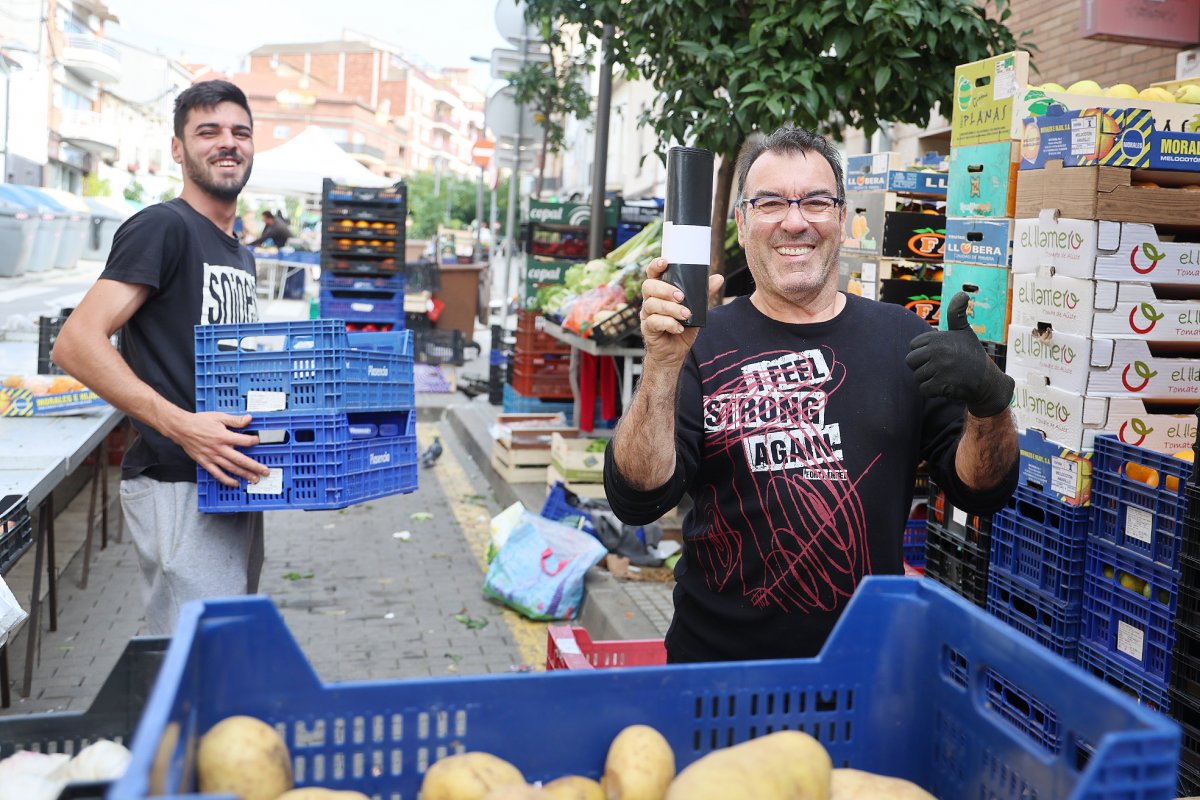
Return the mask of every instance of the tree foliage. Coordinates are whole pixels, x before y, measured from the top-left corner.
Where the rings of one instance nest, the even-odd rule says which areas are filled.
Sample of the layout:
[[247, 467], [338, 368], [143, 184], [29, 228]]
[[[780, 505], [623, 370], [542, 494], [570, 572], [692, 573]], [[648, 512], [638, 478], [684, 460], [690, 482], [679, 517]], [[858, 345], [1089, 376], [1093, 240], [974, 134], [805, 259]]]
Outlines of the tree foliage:
[[[442, 174], [440, 180], [431, 170], [412, 175], [405, 179], [408, 195], [408, 208], [413, 221], [407, 234], [413, 239], [426, 239], [432, 237], [439, 225], [456, 228], [466, 228], [475, 220], [478, 179], [473, 180], [451, 174]], [[507, 205], [507, 179], [497, 191], [498, 218], [504, 221]], [[490, 206], [490, 187], [485, 185], [484, 216], [488, 214]]]
[[612, 59], [632, 77], [645, 77], [659, 94], [659, 104], [644, 113], [640, 122], [651, 125], [657, 134], [662, 158], [667, 144], [679, 142], [711, 150], [723, 157], [713, 217], [713, 257], [718, 269], [735, 157], [749, 134], [795, 124], [839, 139], [843, 128], [858, 128], [871, 135], [882, 121], [928, 125], [932, 109], [952, 97], [953, 66], [1015, 49], [1018, 42], [1003, 23], [1010, 17], [1009, 0], [661, 0], [638, 2], [621, 0], [526, 0], [530, 20], [558, 19], [577, 24], [586, 35], [599, 42], [605, 23], [616, 28], [610, 49]]
[[584, 122], [591, 114], [592, 97], [585, 83], [593, 67], [594, 44], [579, 41], [577, 37], [566, 34], [550, 17], [536, 21], [540, 37], [549, 47], [549, 61], [530, 61], [519, 71], [504, 75], [514, 88], [514, 98], [518, 103], [531, 107], [542, 134], [542, 155], [539, 165], [535, 194], [540, 194], [543, 186], [546, 155], [560, 151], [564, 145], [566, 117], [571, 117]]

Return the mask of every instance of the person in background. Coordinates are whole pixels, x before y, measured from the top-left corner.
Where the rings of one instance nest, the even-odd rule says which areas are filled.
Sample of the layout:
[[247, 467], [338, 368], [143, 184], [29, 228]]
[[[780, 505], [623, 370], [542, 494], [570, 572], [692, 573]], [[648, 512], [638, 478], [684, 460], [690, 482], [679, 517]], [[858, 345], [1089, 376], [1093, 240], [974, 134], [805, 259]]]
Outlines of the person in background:
[[[683, 554], [675, 568], [674, 615], [666, 639], [669, 662], [811, 657], [818, 653], [861, 579], [868, 574], [902, 574], [903, 534], [921, 461], [955, 507], [986, 514], [1000, 507], [1016, 488], [1018, 445], [1009, 409], [1014, 383], [988, 357], [966, 320], [967, 295], [960, 293], [943, 307], [950, 330], [936, 331], [911, 311], [838, 291], [838, 263], [846, 211], [843, 170], [836, 151], [822, 136], [786, 127], [744, 147], [737, 166], [736, 224], [756, 288], [751, 294], [710, 310], [704, 328], [684, 327], [689, 315], [681, 292], [664, 280], [665, 258], [649, 264], [641, 312], [645, 356], [639, 386], [606, 451], [603, 483], [615, 515], [629, 525], [647, 524], [671, 510], [687, 492], [694, 503], [683, 524]], [[709, 293], [717, 293], [723, 278], [711, 276]]]
[[[261, 513], [208, 515], [198, 512], [197, 465], [228, 486], [257, 482], [268, 470], [235, 448], [256, 445], [258, 437], [238, 431], [250, 423], [251, 416], [195, 411], [194, 325], [259, 321], [254, 257], [232, 234], [238, 196], [250, 175], [254, 153], [252, 116], [244, 93], [232, 83], [215, 79], [195, 84], [179, 94], [175, 102], [172, 156], [183, 168], [184, 189], [178, 198], [148, 207], [127, 220], [116, 232], [106, 267], [63, 326], [52, 351], [53, 361], [133, 419], [138, 437], [123, 459], [120, 494], [126, 525], [131, 532], [141, 568], [147, 625], [152, 635], [171, 634], [181, 605], [191, 600], [256, 592], [263, 562], [263, 522]], [[108, 338], [123, 326], [123, 359]]]
[[293, 234], [287, 224], [281, 219], [277, 218], [273, 212], [269, 211], [262, 212], [263, 229], [258, 239], [248, 243], [248, 247], [256, 247], [269, 242], [271, 246], [278, 248], [284, 247]]

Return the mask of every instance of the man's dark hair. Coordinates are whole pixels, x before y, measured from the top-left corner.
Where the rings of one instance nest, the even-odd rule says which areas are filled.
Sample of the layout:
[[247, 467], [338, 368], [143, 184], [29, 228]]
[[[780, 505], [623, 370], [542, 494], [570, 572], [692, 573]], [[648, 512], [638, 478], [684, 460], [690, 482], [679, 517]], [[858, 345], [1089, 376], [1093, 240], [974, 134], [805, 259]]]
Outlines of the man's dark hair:
[[174, 107], [174, 132], [176, 137], [183, 139], [185, 125], [189, 112], [194, 108], [211, 109], [223, 102], [232, 102], [243, 108], [253, 124], [252, 114], [246, 97], [242, 90], [230, 82], [218, 79], [214, 79], [193, 84], [177, 96]]
[[745, 184], [749, 170], [758, 157], [767, 152], [788, 154], [795, 153], [818, 153], [829, 163], [835, 176], [837, 197], [841, 201], [845, 201], [844, 173], [839, 153], [826, 138], [801, 128], [792, 128], [782, 127], [762, 138], [755, 137], [747, 141], [738, 157], [737, 170], [737, 183], [738, 193], [735, 206], [739, 207], [745, 199]]
[[263, 211], [261, 215], [263, 219], [268, 219], [272, 221], [276, 220], [275, 219], [275, 215], [269, 210], [267, 211]]

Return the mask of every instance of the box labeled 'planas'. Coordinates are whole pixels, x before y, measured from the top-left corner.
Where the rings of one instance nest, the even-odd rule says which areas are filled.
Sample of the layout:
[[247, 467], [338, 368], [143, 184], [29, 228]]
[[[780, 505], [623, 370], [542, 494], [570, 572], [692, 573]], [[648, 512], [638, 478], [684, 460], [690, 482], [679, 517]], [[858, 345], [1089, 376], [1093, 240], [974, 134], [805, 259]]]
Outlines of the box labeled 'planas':
[[233, 414], [284, 411], [363, 411], [413, 408], [414, 398], [412, 333], [407, 331], [388, 333], [347, 333], [345, 320], [323, 319], [306, 321], [195, 326], [197, 411], [219, 411]]
[[610, 670], [557, 670], [547, 674], [477, 675], [434, 679], [326, 684], [319, 679], [269, 598], [214, 599], [186, 606], [133, 742], [133, 760], [107, 800], [140, 800], [150, 795], [152, 771], [158, 793], [181, 799], [197, 792], [193, 744], [219, 720], [237, 714], [256, 716], [282, 731], [299, 784], [358, 791], [378, 798], [415, 798], [430, 764], [455, 752], [487, 752], [513, 763], [528, 781], [546, 781], [568, 773], [598, 778], [610, 743], [620, 730], [633, 723], [652, 725], [668, 740], [680, 770], [710, 752], [781, 728], [819, 732], [833, 763], [913, 780], [938, 797], [1121, 797], [1130, 800], [1164, 800], [1173, 796], [1180, 735], [1178, 726], [1047, 652], [942, 587], [921, 579], [869, 576], [862, 581], [820, 655], [813, 659], [636, 667]]
[[1028, 82], [1028, 52], [1015, 51], [979, 61], [957, 66], [954, 75], [954, 96], [951, 108], [951, 147], [957, 147], [1006, 141], [1011, 137], [1015, 100], [1023, 94]]
[[211, 513], [276, 510], [315, 510], [336, 509], [380, 497], [417, 490], [417, 449], [414, 410], [388, 412], [272, 414], [252, 421], [244, 431], [258, 435], [260, 443], [243, 451], [271, 471], [254, 485], [240, 478], [238, 487], [229, 487], [219, 482], [201, 467], [197, 466], [199, 511]]

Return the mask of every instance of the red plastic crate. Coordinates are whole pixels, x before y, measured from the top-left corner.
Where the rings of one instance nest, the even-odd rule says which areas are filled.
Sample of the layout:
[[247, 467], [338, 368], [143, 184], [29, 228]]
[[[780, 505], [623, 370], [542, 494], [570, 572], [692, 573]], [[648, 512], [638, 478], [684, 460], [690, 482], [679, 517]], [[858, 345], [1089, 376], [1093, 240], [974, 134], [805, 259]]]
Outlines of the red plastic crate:
[[511, 384], [516, 391], [523, 395], [551, 399], [565, 399], [574, 397], [570, 382], [570, 359], [565, 356], [514, 355], [510, 367]]
[[658, 666], [666, 664], [666, 652], [663, 640], [633, 640], [593, 641], [585, 628], [570, 626], [548, 626], [546, 670], [582, 670], [598, 668], [645, 666]]
[[541, 327], [541, 322], [544, 318], [541, 314], [527, 310], [518, 310], [514, 354], [558, 355], [570, 353], [570, 345], [556, 339], [543, 331]]

